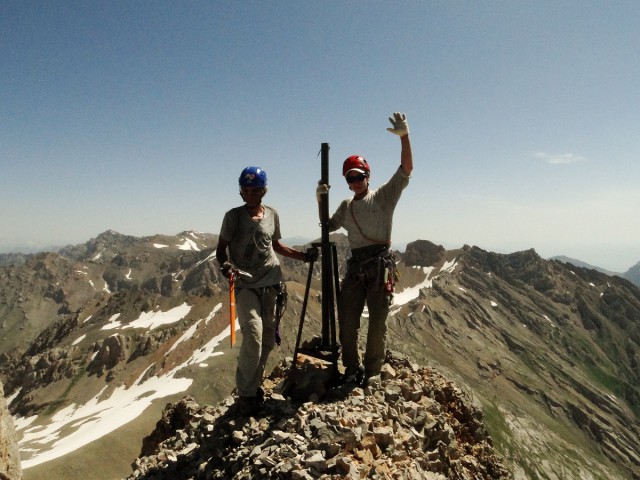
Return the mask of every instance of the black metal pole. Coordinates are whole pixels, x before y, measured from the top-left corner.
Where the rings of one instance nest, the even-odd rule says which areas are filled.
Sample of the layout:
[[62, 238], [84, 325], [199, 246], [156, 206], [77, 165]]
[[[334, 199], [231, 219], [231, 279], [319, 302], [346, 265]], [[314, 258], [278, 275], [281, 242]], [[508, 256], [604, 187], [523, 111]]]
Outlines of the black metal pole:
[[303, 326], [307, 308], [310, 289], [313, 273], [314, 261], [312, 260], [309, 264], [308, 276], [307, 279], [305, 293], [301, 311], [299, 326], [294, 352], [292, 370], [294, 372], [297, 366], [298, 354], [300, 350], [300, 346], [302, 335]]
[[[329, 219], [329, 203], [328, 199], [329, 195], [327, 191], [327, 194], [321, 196], [320, 205], [321, 231], [321, 243], [329, 243], [329, 232], [327, 223]], [[320, 183], [323, 184], [329, 185], [329, 143], [321, 143], [321, 174]]]
[[[333, 348], [334, 345], [331, 340], [331, 319], [334, 308], [333, 271], [333, 257], [329, 240], [329, 230], [328, 226], [329, 214], [329, 197], [328, 193], [321, 196], [320, 206], [321, 228], [322, 280], [322, 344], [324, 348]], [[321, 177], [320, 182], [329, 186], [329, 143], [322, 143], [321, 148]]]

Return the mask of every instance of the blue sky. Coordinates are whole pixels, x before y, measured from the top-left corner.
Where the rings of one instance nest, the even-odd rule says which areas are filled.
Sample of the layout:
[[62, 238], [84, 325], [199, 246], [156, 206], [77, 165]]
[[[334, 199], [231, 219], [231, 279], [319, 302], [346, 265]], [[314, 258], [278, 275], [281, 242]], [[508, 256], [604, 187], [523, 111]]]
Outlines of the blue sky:
[[413, 177], [396, 210], [393, 241], [398, 246], [422, 238], [454, 249], [466, 244], [505, 254], [534, 247], [542, 257], [562, 254], [620, 272], [640, 261], [640, 44], [637, 40], [639, 1], [413, 1], [405, 2], [267, 1], [189, 2], [149, 1], [26, 1], [0, 1], [0, 251], [84, 242], [109, 229], [130, 235], [174, 234], [185, 230], [218, 233], [224, 212], [240, 203], [236, 179], [246, 165], [260, 165], [269, 173], [269, 190], [264, 202], [279, 209], [284, 237], [319, 238], [315, 189], [320, 173], [320, 144], [330, 143], [331, 209], [350, 194], [340, 176], [342, 160], [353, 153], [365, 156], [372, 166], [374, 188], [388, 179], [399, 164], [400, 141], [386, 130], [391, 112], [405, 111], [410, 124], [415, 166]]

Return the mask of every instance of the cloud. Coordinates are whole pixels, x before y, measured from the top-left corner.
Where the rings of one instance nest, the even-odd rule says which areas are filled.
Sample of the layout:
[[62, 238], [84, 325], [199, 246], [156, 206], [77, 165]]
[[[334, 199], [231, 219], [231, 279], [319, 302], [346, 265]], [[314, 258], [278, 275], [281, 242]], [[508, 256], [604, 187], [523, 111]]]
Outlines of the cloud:
[[546, 162], [553, 165], [566, 164], [571, 164], [584, 161], [587, 159], [583, 156], [571, 153], [559, 154], [554, 154], [542, 152], [535, 152], [533, 156]]

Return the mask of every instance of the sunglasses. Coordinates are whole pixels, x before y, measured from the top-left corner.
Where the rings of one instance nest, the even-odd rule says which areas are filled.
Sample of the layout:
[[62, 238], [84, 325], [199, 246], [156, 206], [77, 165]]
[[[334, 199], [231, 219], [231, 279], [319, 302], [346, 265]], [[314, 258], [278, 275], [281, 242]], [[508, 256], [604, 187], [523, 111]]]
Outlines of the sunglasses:
[[246, 188], [246, 187], [240, 189], [240, 194], [244, 196], [251, 196], [262, 195], [264, 192], [264, 188], [251, 188], [253, 187]]
[[350, 176], [345, 176], [347, 183], [352, 183], [364, 181], [367, 177], [366, 174], [362, 173], [361, 174]]

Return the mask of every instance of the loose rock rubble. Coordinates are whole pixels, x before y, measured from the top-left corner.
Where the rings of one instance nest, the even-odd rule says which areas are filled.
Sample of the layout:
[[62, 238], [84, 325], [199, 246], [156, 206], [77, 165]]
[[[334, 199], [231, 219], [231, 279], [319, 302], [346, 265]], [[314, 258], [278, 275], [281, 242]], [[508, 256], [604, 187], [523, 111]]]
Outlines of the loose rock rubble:
[[175, 405], [168, 405], [154, 432], [145, 439], [141, 456], [133, 463], [134, 473], [127, 479], [291, 479], [295, 480], [320, 479], [506, 479], [512, 477], [495, 452], [482, 420], [482, 411], [455, 384], [429, 368], [418, 367], [405, 358], [389, 353], [379, 381], [368, 386], [340, 385], [325, 391], [321, 401], [296, 403], [277, 392], [288, 374], [286, 366], [277, 367], [264, 383], [265, 405], [255, 417], [240, 417], [232, 395], [216, 406], [201, 407], [189, 396]]

